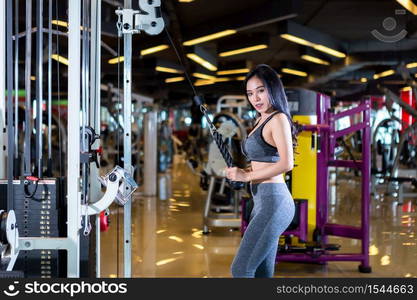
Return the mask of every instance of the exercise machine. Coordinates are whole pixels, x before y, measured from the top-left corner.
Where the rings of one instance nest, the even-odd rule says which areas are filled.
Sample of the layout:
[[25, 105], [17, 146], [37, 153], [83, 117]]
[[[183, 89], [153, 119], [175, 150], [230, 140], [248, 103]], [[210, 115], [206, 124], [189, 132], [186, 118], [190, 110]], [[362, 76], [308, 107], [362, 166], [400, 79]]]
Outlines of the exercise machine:
[[[366, 100], [355, 107], [336, 113], [331, 109], [329, 96], [303, 89], [287, 89], [286, 93], [292, 116], [300, 131], [298, 138], [298, 145], [295, 151], [295, 163], [291, 174], [286, 174], [287, 183], [294, 199], [296, 206], [294, 220], [279, 239], [279, 253], [276, 260], [283, 261], [317, 263], [322, 264], [331, 261], [360, 261], [359, 271], [367, 273], [372, 271], [369, 262], [369, 235], [370, 171], [370, 102]], [[360, 226], [329, 223], [330, 168], [341, 167], [355, 169], [361, 172], [361, 222]], [[362, 138], [362, 155], [361, 159], [342, 160], [337, 158], [341, 138], [360, 130]], [[329, 243], [329, 236], [336, 236], [361, 240], [361, 253], [339, 253], [340, 245]], [[355, 115], [360, 115], [359, 121], [347, 128], [337, 129], [336, 122], [342, 118]], [[247, 222], [241, 228], [245, 230]]]

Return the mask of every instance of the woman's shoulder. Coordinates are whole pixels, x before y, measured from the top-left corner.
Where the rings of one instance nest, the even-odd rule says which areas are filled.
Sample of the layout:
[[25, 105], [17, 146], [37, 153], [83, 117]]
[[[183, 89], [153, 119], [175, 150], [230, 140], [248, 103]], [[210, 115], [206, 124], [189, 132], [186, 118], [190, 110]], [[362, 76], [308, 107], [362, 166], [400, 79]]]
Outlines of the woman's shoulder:
[[272, 117], [268, 125], [272, 128], [279, 126], [282, 127], [286, 127], [289, 125], [289, 121], [288, 117], [285, 113], [281, 112], [276, 112]]
[[282, 112], [274, 112], [271, 118], [271, 121], [275, 121], [275, 122], [279, 121], [277, 122], [284, 120], [288, 121], [288, 118], [286, 114]]

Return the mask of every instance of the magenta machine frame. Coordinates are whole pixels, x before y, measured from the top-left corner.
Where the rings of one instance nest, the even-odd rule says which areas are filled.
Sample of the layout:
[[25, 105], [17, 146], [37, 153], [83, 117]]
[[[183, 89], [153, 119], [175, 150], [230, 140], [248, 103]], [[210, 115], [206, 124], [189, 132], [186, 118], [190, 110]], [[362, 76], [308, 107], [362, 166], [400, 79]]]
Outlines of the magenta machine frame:
[[[331, 261], [359, 261], [358, 271], [365, 273], [371, 273], [371, 268], [369, 261], [369, 226], [370, 186], [370, 173], [371, 163], [370, 159], [371, 139], [370, 114], [371, 104], [369, 99], [364, 100], [356, 107], [337, 113], [333, 113], [330, 108], [330, 97], [322, 94], [317, 94], [316, 102], [317, 108], [317, 125], [304, 125], [302, 130], [316, 132], [318, 140], [317, 163], [317, 200], [316, 227], [323, 243], [327, 244], [328, 236], [336, 236], [361, 240], [361, 253], [341, 253], [333, 254], [325, 250], [320, 253], [280, 253], [277, 257], [277, 261], [301, 262], [322, 264]], [[361, 170], [361, 223], [360, 227], [339, 224], [329, 223], [328, 218], [329, 188], [329, 167], [345, 167]], [[337, 139], [357, 131], [362, 131], [362, 159], [357, 161], [335, 159], [335, 149], [337, 145]], [[307, 238], [307, 226], [308, 222], [307, 201], [300, 201], [299, 210], [299, 223], [298, 228], [283, 232], [283, 236], [296, 236], [304, 242]], [[357, 114], [362, 114], [361, 122], [354, 124], [348, 128], [337, 130], [335, 124], [337, 120], [347, 116], [351, 117]], [[242, 222], [242, 233], [247, 228], [247, 222]]]

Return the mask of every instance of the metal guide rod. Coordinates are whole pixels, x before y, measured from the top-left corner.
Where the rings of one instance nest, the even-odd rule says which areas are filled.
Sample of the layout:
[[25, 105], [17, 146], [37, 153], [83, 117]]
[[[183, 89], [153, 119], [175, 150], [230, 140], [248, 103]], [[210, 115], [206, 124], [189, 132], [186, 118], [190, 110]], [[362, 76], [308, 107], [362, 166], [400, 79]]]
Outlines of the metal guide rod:
[[5, 76], [6, 72], [5, 67], [5, 26], [6, 22], [5, 13], [5, 1], [0, 1], [0, 178], [6, 178], [6, 154], [5, 147], [6, 143], [5, 126], [6, 126], [5, 121], [6, 104], [5, 80]]
[[7, 141], [8, 147], [7, 156], [7, 177], [8, 181], [7, 190], [7, 209], [10, 210], [14, 208], [13, 181], [13, 167], [14, 159], [13, 161], [14, 148], [13, 137], [14, 139], [13, 128], [13, 101], [12, 97], [13, 83], [13, 68], [12, 64], [13, 60], [12, 50], [13, 52], [12, 41], [12, 22], [13, 18], [12, 5], [12, 0], [7, 0], [6, 5], [6, 73], [8, 76], [6, 77], [7, 97]]
[[[91, 75], [90, 82], [91, 91], [90, 106], [90, 126], [94, 129], [96, 133], [100, 133], [101, 130], [100, 125], [100, 83], [101, 63], [100, 65], [101, 57], [101, 49], [100, 45], [101, 37], [100, 35], [101, 31], [101, 0], [93, 0], [91, 3], [91, 51], [90, 55], [91, 59], [90, 70]], [[90, 168], [90, 202], [94, 203], [101, 198], [101, 185], [97, 179], [99, 175], [99, 171], [95, 164], [92, 164]], [[100, 214], [97, 214], [95, 218], [96, 222], [96, 269], [96, 277], [100, 278], [101, 274], [101, 270], [100, 266], [101, 262], [101, 251]], [[100, 139], [96, 139], [91, 149], [97, 150], [100, 146]]]
[[80, 241], [78, 232], [79, 226], [81, 204], [79, 196], [80, 176], [80, 70], [80, 30], [81, 8], [80, 1], [69, 1], [68, 18], [69, 27], [68, 32], [68, 58], [69, 62], [68, 69], [68, 140], [67, 163], [68, 167], [67, 180], [68, 199], [67, 221], [68, 219], [67, 227], [68, 237], [71, 245], [67, 253], [68, 257], [67, 261], [68, 265], [68, 277], [79, 277], [80, 267], [80, 250], [79, 245]]
[[24, 175], [28, 176], [32, 175], [31, 162], [31, 139], [32, 127], [31, 112], [32, 108], [31, 101], [31, 70], [32, 38], [32, 0], [26, 0], [26, 23], [25, 62], [25, 117], [24, 158]]
[[[109, 45], [102, 41], [101, 40], [100, 45], [112, 55], [115, 56], [117, 56], [117, 51], [116, 51], [109, 46]], [[52, 29], [52, 34], [57, 35], [68, 37], [68, 33], [67, 32], [63, 32], [58, 30]], [[26, 31], [25, 31], [18, 34], [17, 35], [18, 38], [26, 37], [27, 33]], [[35, 28], [31, 28], [30, 31], [32, 33], [36, 33], [37, 31], [37, 27], [33, 27]], [[43, 28], [42, 27], [42, 31], [45, 33], [49, 32], [49, 29]], [[17, 36], [13, 36], [13, 41], [16, 37]], [[26, 0], [28, 1], [30, 0]], [[97, 1], [99, 0], [95, 0]]]
[[[88, 148], [86, 136], [86, 127], [88, 124], [87, 104], [88, 98], [88, 68], [87, 64], [88, 48], [88, 42], [87, 33], [89, 31], [84, 29], [88, 28], [87, 20], [88, 16], [88, 5], [87, 0], [82, 1], [83, 6], [82, 13], [82, 28], [83, 26], [82, 35], [82, 53], [81, 60], [82, 58], [81, 75], [81, 91], [82, 95], [81, 97], [82, 101], [81, 110], [82, 114], [81, 127], [81, 152], [85, 153], [88, 152]], [[88, 204], [88, 166], [89, 162], [82, 162], [82, 204]], [[90, 233], [89, 222], [89, 218], [87, 212], [83, 211], [80, 213], [84, 214], [84, 235], [88, 235]]]
[[51, 55], [52, 57], [52, 0], [49, 0], [48, 15], [48, 30], [49, 28], [48, 37], [48, 113], [48, 137], [47, 135], [48, 143], [48, 172], [52, 172], [52, 145], [51, 140], [52, 128], [51, 130], [52, 122], [52, 60]]
[[[19, 77], [18, 75], [19, 51], [19, 42], [17, 38], [15, 41], [15, 47], [14, 52], [15, 50], [14, 72], [14, 80], [15, 102], [14, 104], [15, 108], [14, 115], [15, 113], [14, 119], [15, 117], [14, 122], [16, 129], [14, 132], [14, 145], [15, 149], [14, 153], [14, 157], [17, 161], [19, 152], [18, 139], [18, 113], [19, 97], [18, 93], [19, 89], [18, 81]], [[19, 31], [19, 1], [17, 0], [15, 2], [15, 29], [14, 31], [16, 35]]]
[[[38, 31], [36, 35], [36, 95], [36, 105], [37, 103], [36, 112], [36, 153], [38, 173], [37, 175], [40, 179], [42, 176], [42, 116], [43, 88], [43, 56], [42, 58], [43, 50], [43, 31]], [[43, 25], [43, 0], [37, 0], [36, 15], [37, 27], [42, 29]]]
[[[132, 169], [131, 160], [131, 114], [132, 110], [131, 95], [131, 71], [132, 49], [132, 33], [123, 34], [124, 50], [124, 74], [123, 78], [124, 96], [123, 108], [124, 132], [124, 169], [130, 174]], [[124, 207], [124, 278], [131, 278], [131, 201], [128, 201]], [[131, 0], [124, 0], [124, 9], [132, 9]]]

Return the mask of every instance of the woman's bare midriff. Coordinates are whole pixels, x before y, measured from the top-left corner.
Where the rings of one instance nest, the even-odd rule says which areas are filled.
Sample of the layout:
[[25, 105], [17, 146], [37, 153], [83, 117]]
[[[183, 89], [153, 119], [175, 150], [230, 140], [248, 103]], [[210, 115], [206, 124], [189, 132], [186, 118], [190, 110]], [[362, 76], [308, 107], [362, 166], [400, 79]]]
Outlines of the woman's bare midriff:
[[[279, 174], [279, 175], [271, 177], [266, 179], [258, 180], [254, 180], [251, 182], [255, 184], [260, 183], [285, 183], [284, 177], [283, 174]], [[251, 167], [252, 171], [256, 171], [264, 168], [269, 165], [271, 164], [267, 162], [260, 162], [252, 161], [251, 163]]]

